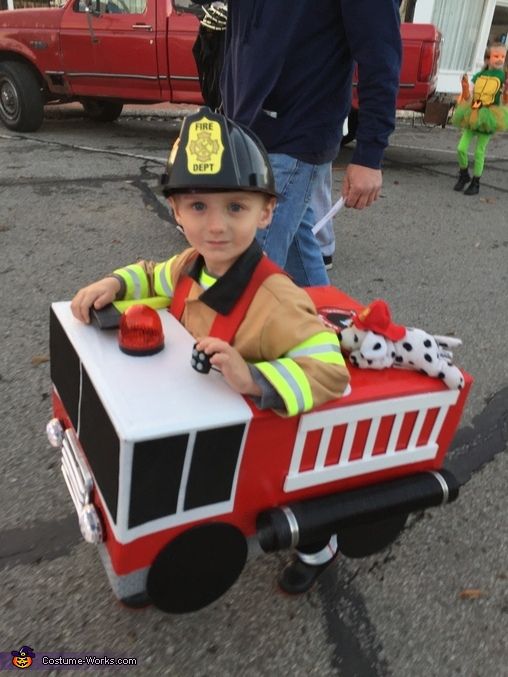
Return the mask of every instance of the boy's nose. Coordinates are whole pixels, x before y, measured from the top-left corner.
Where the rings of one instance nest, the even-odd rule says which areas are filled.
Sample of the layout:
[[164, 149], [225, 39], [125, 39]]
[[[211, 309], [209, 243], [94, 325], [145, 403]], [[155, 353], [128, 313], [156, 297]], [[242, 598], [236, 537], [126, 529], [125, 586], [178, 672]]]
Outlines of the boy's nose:
[[225, 223], [224, 216], [220, 210], [210, 210], [208, 213], [208, 228], [212, 231], [221, 231], [225, 228]]

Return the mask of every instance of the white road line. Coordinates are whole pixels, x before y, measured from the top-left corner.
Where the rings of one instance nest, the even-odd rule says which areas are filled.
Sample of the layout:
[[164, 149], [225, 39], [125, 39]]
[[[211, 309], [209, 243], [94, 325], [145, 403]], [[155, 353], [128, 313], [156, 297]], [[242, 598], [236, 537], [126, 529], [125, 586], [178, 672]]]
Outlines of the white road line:
[[95, 153], [107, 154], [152, 161], [162, 165], [166, 164], [167, 160], [163, 158], [148, 156], [116, 150], [111, 150], [100, 148], [65, 143], [56, 141], [25, 136], [21, 134], [15, 135], [10, 135], [0, 134], [0, 138], [10, 140], [24, 139], [36, 142], [41, 144], [54, 145], [69, 149], [75, 149]]
[[[21, 134], [14, 135], [0, 134], [0, 138], [10, 140], [25, 139], [41, 143], [56, 145], [67, 148], [99, 153], [136, 158], [144, 160], [148, 160], [156, 162], [160, 164], [166, 164], [166, 159], [121, 151], [117, 150], [111, 150], [74, 144], [68, 144], [56, 141], [25, 136]], [[389, 144], [389, 148], [405, 149], [435, 153], [451, 154], [456, 156], [456, 149], [431, 148], [411, 145]], [[508, 157], [502, 157], [493, 155], [489, 155], [489, 161], [508, 161]]]
[[[393, 144], [389, 143], [389, 148], [397, 148], [402, 149], [415, 150], [439, 153], [452, 154], [456, 156], [457, 151], [454, 149], [431, 148], [418, 146], [408, 145]], [[502, 157], [489, 155], [488, 159], [496, 161], [508, 161], [508, 157]]]

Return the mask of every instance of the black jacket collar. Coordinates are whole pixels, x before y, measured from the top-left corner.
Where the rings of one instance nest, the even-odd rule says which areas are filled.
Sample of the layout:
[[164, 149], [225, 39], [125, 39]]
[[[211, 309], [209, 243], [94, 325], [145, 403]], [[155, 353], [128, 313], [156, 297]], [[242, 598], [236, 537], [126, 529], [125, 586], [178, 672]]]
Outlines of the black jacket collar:
[[[243, 293], [253, 273], [263, 254], [262, 249], [255, 239], [244, 253], [240, 256], [230, 269], [209, 288], [200, 295], [199, 299], [216, 312], [225, 315], [229, 314]], [[188, 271], [188, 275], [199, 284], [200, 275], [204, 265], [204, 258], [199, 254]]]

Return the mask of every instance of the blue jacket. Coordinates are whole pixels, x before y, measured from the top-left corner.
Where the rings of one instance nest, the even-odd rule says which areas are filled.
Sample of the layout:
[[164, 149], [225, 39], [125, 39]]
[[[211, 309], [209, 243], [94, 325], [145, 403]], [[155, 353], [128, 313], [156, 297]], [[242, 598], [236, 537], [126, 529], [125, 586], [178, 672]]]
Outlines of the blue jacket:
[[338, 152], [343, 122], [350, 110], [354, 61], [358, 63], [360, 108], [356, 148], [351, 162], [374, 168], [380, 168], [383, 153], [395, 124], [395, 102], [398, 89], [401, 54], [399, 0], [259, 0], [229, 0], [225, 58], [221, 83], [224, 111], [227, 116], [251, 128], [260, 138], [269, 152], [287, 154], [315, 165], [332, 160]]

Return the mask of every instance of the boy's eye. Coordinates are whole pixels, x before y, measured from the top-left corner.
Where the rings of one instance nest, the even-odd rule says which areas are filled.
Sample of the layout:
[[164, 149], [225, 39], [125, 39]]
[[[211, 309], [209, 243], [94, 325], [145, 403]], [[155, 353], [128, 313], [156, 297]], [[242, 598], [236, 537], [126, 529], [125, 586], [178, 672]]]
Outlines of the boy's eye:
[[230, 203], [229, 208], [229, 210], [235, 213], [240, 212], [242, 209], [243, 211], [243, 206], [241, 204], [237, 203]]
[[196, 211], [203, 211], [205, 208], [205, 204], [202, 202], [194, 202], [191, 204], [191, 208]]

